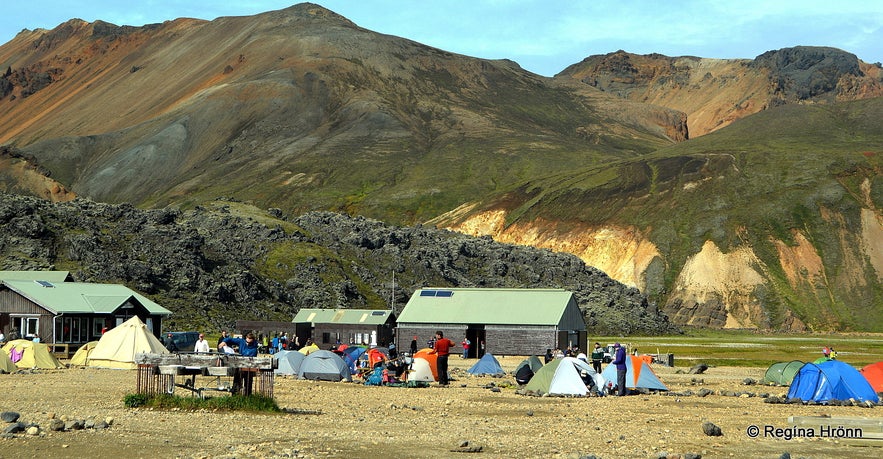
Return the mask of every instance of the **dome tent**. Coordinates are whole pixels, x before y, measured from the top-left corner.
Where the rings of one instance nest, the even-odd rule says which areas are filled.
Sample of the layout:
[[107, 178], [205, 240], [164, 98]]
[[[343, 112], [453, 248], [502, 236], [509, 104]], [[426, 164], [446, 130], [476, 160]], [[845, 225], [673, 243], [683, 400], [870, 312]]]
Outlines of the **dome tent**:
[[43, 343], [36, 343], [30, 340], [21, 339], [10, 341], [2, 348], [12, 362], [20, 369], [30, 369], [34, 368], [43, 369], [59, 369], [64, 367], [50, 351], [48, 345]]
[[788, 398], [798, 398], [804, 401], [825, 402], [832, 400], [847, 400], [851, 399], [875, 403], [879, 402], [879, 397], [865, 377], [857, 370], [848, 364], [835, 360], [829, 360], [819, 364], [811, 363], [804, 364], [795, 376], [788, 393]]
[[297, 351], [283, 350], [275, 353], [272, 357], [278, 362], [278, 367], [273, 371], [277, 375], [297, 375], [301, 364], [306, 357], [304, 354]]
[[861, 369], [861, 373], [870, 384], [875, 391], [879, 393], [883, 392], [883, 361], [878, 362], [867, 365]]
[[98, 341], [90, 341], [80, 347], [72, 357], [70, 361], [70, 365], [75, 366], [87, 366], [92, 351], [98, 343]]
[[785, 386], [790, 385], [795, 375], [804, 364], [804, 362], [798, 360], [794, 360], [789, 362], [778, 362], [771, 365], [770, 366], [765, 373], [764, 382]]
[[[634, 356], [626, 355], [626, 362], [627, 371], [626, 376], [626, 388], [639, 388], [668, 391], [668, 388], [659, 379], [645, 360], [638, 356]], [[606, 381], [612, 382], [615, 386], [617, 378], [617, 371], [615, 365], [609, 363], [602, 373]]]
[[483, 355], [472, 367], [467, 370], [471, 375], [502, 375], [506, 373], [502, 368], [499, 362], [492, 354], [488, 352]]
[[602, 376], [598, 374], [586, 363], [573, 357], [555, 358], [537, 371], [524, 388], [527, 392], [534, 392], [542, 394], [566, 396], [588, 396], [589, 391], [580, 374], [583, 370], [592, 377], [599, 394], [606, 383]]
[[335, 353], [325, 350], [321, 350], [312, 352], [304, 358], [298, 371], [298, 376], [304, 379], [334, 381], [342, 381], [340, 380], [352, 381], [352, 377], [349, 368], [343, 359]]

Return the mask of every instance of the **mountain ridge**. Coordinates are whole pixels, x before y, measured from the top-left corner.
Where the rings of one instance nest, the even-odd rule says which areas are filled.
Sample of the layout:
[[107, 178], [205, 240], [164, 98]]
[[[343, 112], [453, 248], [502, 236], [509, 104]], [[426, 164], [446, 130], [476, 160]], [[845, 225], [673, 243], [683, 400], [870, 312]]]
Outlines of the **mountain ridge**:
[[[626, 284], [638, 287], [681, 325], [774, 329], [883, 329], [877, 243], [880, 238], [879, 129], [871, 120], [879, 113], [880, 68], [844, 51], [820, 47], [796, 47], [768, 52], [751, 61], [618, 53], [589, 57], [549, 79], [524, 70], [512, 61], [471, 58], [397, 37], [375, 33], [317, 5], [303, 4], [254, 16], [225, 17], [210, 21], [181, 19], [140, 27], [71, 20], [48, 32], [24, 32], [0, 48], [0, 118], [0, 189], [62, 201], [77, 197], [187, 212], [223, 197], [293, 214], [329, 210], [407, 225], [421, 222], [574, 254]], [[718, 266], [705, 277], [702, 267]]]

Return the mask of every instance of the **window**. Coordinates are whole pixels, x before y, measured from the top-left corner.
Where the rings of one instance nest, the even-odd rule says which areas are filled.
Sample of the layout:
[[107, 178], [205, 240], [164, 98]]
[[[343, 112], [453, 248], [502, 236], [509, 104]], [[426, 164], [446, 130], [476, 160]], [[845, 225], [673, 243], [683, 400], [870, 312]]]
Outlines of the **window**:
[[13, 316], [12, 319], [12, 325], [19, 330], [20, 336], [24, 338], [32, 338], [39, 333], [39, 317]]
[[84, 343], [89, 341], [89, 319], [85, 317], [72, 317], [64, 316], [55, 318], [55, 342], [60, 343]]
[[93, 318], [92, 337], [99, 337], [102, 335], [101, 331], [106, 327], [110, 328], [109, 319], [105, 318]]

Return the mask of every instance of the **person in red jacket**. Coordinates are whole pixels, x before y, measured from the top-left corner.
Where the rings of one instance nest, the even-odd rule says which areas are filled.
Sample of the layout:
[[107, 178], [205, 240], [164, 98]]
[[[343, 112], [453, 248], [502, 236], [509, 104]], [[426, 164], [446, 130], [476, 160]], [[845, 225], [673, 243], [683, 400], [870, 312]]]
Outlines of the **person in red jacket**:
[[433, 351], [437, 356], [437, 362], [436, 362], [438, 374], [439, 382], [440, 385], [445, 386], [449, 384], [448, 371], [448, 357], [451, 349], [455, 346], [454, 342], [447, 338], [445, 339], [442, 331], [436, 331], [436, 338], [433, 347]]

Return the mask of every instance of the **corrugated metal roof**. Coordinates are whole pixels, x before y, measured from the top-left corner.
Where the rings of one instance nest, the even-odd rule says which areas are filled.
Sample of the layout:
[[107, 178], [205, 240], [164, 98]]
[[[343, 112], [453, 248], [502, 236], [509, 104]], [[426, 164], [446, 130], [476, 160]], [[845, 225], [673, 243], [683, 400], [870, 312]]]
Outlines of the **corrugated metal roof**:
[[300, 309], [292, 321], [296, 323], [302, 323], [309, 322], [313, 324], [320, 323], [354, 324], [361, 325], [381, 325], [386, 323], [392, 311], [386, 310], [350, 309]]
[[170, 315], [170, 311], [123, 285], [69, 282], [60, 282], [56, 283], [42, 280], [5, 280], [1, 282], [14, 291], [56, 314], [61, 313], [112, 313], [132, 298], [144, 306], [151, 314]]
[[561, 320], [573, 296], [572, 292], [561, 289], [512, 289], [427, 288], [416, 290], [397, 319], [400, 323], [492, 324], [523, 325], [556, 325]]
[[69, 271], [0, 271], [0, 281], [9, 280], [25, 280], [30, 281], [39, 280], [43, 280], [51, 282], [65, 282], [69, 275]]

